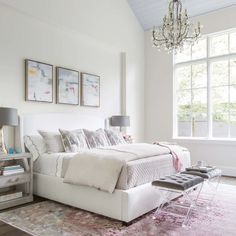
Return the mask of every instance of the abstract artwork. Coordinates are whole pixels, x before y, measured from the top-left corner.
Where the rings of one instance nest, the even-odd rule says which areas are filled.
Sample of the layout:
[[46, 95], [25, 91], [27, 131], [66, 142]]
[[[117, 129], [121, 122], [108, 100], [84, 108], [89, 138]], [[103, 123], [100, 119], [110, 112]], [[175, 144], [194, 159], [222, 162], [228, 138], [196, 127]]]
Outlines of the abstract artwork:
[[53, 101], [53, 66], [49, 64], [43, 63], [37, 61], [25, 59], [25, 70], [26, 88], [25, 99], [28, 101], [47, 102], [52, 103]]
[[82, 73], [81, 76], [82, 82], [81, 80], [82, 85], [81, 98], [81, 104], [82, 106], [86, 106], [99, 107], [100, 105], [100, 78], [99, 76], [86, 73]]
[[78, 105], [79, 103], [79, 72], [77, 71], [64, 68], [60, 67], [57, 67], [56, 73], [57, 81], [57, 103], [64, 104]]

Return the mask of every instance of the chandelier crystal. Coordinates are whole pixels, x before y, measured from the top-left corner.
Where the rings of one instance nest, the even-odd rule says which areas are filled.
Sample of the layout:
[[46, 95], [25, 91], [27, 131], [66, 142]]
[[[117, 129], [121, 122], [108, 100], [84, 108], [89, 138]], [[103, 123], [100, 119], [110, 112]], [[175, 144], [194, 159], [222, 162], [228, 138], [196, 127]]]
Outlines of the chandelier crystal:
[[194, 44], [199, 38], [201, 34], [201, 26], [199, 21], [196, 28], [189, 20], [188, 14], [186, 8], [184, 11], [182, 8], [182, 4], [181, 0], [171, 0], [169, 4], [169, 12], [164, 16], [163, 21], [163, 25], [157, 28], [154, 25], [153, 29], [152, 34], [153, 45], [159, 49], [163, 48], [170, 53], [174, 52], [175, 53], [182, 50], [185, 43]]

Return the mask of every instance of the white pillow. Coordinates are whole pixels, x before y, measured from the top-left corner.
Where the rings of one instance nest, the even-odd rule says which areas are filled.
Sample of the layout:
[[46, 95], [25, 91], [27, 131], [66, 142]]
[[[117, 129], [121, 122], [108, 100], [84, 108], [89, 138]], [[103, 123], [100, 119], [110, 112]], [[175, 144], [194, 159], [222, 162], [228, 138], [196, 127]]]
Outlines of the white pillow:
[[46, 144], [47, 152], [48, 153], [55, 153], [64, 152], [65, 150], [62, 141], [60, 133], [54, 132], [50, 132], [39, 130], [38, 132], [43, 138]]
[[32, 155], [33, 159], [33, 161], [37, 160], [38, 157], [44, 153], [48, 152], [47, 151], [46, 146], [46, 144], [43, 138], [39, 135], [28, 135], [24, 136], [24, 143], [26, 147]]
[[88, 142], [90, 148], [95, 148], [107, 146], [110, 146], [110, 143], [106, 135], [106, 134], [103, 129], [99, 129], [95, 131], [92, 131], [84, 129], [85, 130], [83, 130]]
[[112, 130], [109, 130], [105, 129], [105, 132], [108, 138], [111, 145], [127, 144], [127, 142], [125, 141], [121, 132], [117, 132]]
[[70, 131], [59, 129], [59, 131], [61, 134], [61, 136], [65, 151], [68, 152], [77, 152], [81, 150], [82, 149], [86, 149], [90, 148], [88, 146], [86, 137], [82, 129], [81, 129]]

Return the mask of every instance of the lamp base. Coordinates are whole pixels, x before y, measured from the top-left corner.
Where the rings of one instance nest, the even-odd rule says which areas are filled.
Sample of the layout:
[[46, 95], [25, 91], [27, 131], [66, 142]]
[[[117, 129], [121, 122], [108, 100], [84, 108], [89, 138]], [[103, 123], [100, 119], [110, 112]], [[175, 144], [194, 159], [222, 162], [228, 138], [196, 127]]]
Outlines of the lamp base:
[[4, 139], [3, 127], [0, 127], [0, 154], [7, 154], [7, 150], [6, 149]]

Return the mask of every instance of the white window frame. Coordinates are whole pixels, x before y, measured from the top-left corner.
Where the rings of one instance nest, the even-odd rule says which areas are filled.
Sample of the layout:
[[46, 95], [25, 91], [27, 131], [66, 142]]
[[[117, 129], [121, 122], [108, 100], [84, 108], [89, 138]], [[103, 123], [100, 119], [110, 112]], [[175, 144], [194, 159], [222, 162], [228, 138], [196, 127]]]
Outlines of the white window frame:
[[[173, 139], [193, 142], [198, 141], [203, 141], [205, 144], [205, 141], [209, 141], [209, 143], [215, 143], [215, 142], [231, 144], [231, 143], [236, 144], [236, 138], [229, 138], [230, 132], [228, 127], [228, 137], [222, 138], [213, 137], [212, 134], [213, 130], [212, 129], [213, 122], [212, 122], [211, 87], [211, 80], [210, 75], [211, 63], [215, 61], [228, 60], [228, 78], [230, 81], [230, 67], [229, 63], [231, 58], [236, 58], [236, 53], [230, 53], [230, 37], [228, 37], [228, 53], [223, 55], [215, 56], [210, 56], [210, 41], [211, 37], [218, 36], [226, 34], [230, 35], [230, 33], [236, 33], [236, 29], [227, 30], [210, 34], [204, 35], [200, 38], [202, 39], [206, 38], [207, 43], [206, 48], [206, 57], [198, 59], [191, 59], [183, 62], [179, 62], [175, 63], [175, 57], [173, 54], [173, 135]], [[177, 86], [175, 74], [176, 69], [181, 66], [192, 65], [199, 63], [207, 63], [207, 111], [208, 133], [207, 137], [196, 137], [188, 136], [186, 137], [177, 135], [178, 131], [177, 108]], [[230, 100], [230, 92], [229, 90], [228, 99], [228, 103]], [[191, 82], [191, 94], [192, 92], [192, 80]], [[191, 51], [191, 58], [192, 58], [192, 49]], [[228, 87], [230, 87], [230, 83], [228, 83]]]

